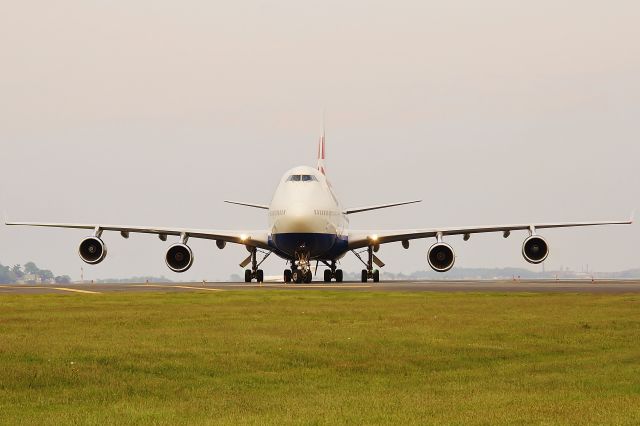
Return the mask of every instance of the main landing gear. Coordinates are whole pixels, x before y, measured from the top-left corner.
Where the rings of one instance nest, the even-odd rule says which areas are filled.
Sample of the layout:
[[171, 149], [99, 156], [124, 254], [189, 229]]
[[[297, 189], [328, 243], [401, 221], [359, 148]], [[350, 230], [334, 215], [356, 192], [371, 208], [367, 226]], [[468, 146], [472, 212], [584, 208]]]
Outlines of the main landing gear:
[[340, 269], [336, 269], [336, 262], [332, 260], [331, 265], [326, 265], [331, 267], [331, 269], [324, 270], [324, 283], [328, 283], [335, 279], [335, 281], [339, 283], [343, 282], [343, 271]]
[[367, 249], [367, 261], [365, 262], [360, 255], [360, 253], [353, 251], [353, 252], [362, 262], [365, 265], [366, 269], [363, 269], [361, 273], [361, 281], [364, 283], [368, 282], [368, 280], [372, 280], [374, 283], [378, 283], [380, 280], [380, 271], [377, 269], [374, 270], [373, 266], [374, 262], [379, 266], [382, 267], [385, 265], [374, 255], [374, 246], [369, 246]]
[[245, 282], [248, 283], [252, 282], [254, 278], [258, 283], [263, 283], [264, 281], [264, 274], [263, 270], [259, 269], [254, 272], [248, 269], [246, 270], [245, 271]]
[[259, 283], [264, 283], [264, 274], [263, 270], [258, 268], [271, 253], [272, 252], [267, 253], [260, 263], [257, 262], [257, 248], [251, 248], [250, 251], [251, 265], [251, 269], [245, 270], [245, 282], [248, 283], [252, 282], [255, 279]]
[[378, 283], [380, 280], [380, 271], [376, 269], [372, 271], [368, 271], [363, 269], [361, 275], [361, 282], [366, 283], [370, 279], [374, 280], [373, 281], [373, 282]]

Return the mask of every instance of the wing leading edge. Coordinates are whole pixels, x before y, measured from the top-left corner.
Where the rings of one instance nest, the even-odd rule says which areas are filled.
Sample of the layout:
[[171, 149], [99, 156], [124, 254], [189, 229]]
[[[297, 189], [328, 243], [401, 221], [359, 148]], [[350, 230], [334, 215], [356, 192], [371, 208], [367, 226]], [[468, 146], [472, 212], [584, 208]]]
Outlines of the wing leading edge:
[[230, 204], [248, 207], [265, 210], [269, 210], [269, 206], [260, 204], [250, 203], [235, 201], [225, 200], [224, 202], [228, 204]]
[[350, 232], [349, 239], [349, 249], [356, 249], [374, 245], [436, 237], [439, 235], [443, 236], [460, 235], [470, 236], [472, 234], [499, 232], [503, 232], [506, 238], [511, 231], [530, 230], [532, 233], [539, 229], [544, 229], [612, 225], [629, 225], [633, 223], [633, 217], [627, 220], [615, 221], [576, 222], [529, 224], [497, 225], [491, 226], [448, 227], [427, 229], [404, 230], [392, 231], [356, 231]]
[[422, 202], [422, 200], [411, 200], [413, 201], [400, 202], [388, 204], [369, 206], [365, 207], [353, 208], [345, 210], [344, 214], [350, 215], [351, 214], [364, 212], [382, 209], [413, 204]]
[[157, 235], [164, 239], [168, 236], [175, 236], [202, 239], [221, 241], [266, 249], [268, 249], [268, 233], [265, 231], [228, 231], [202, 230], [183, 228], [149, 227], [141, 226], [76, 224], [54, 223], [18, 222], [6, 222], [6, 226], [19, 226], [42, 227], [92, 230], [96, 232], [109, 231], [113, 231], [120, 232], [123, 237], [127, 237], [130, 233], [153, 234]]

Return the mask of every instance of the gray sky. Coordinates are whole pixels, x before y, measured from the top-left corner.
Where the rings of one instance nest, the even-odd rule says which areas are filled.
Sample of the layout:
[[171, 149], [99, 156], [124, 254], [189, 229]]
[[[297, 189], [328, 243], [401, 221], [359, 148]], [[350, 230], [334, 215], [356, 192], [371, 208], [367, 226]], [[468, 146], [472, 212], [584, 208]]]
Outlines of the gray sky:
[[[640, 5], [634, 1], [403, 1], [166, 1], [26, 1], [6, 3], [0, 15], [0, 141], [1, 165], [0, 202], [12, 219], [160, 225], [220, 229], [265, 228], [266, 216], [260, 211], [224, 205], [225, 198], [267, 203], [286, 168], [301, 164], [314, 164], [323, 108], [327, 110], [327, 170], [346, 207], [424, 197], [425, 204], [352, 216], [352, 228], [403, 228], [543, 221], [624, 218], [639, 204], [640, 105]], [[600, 271], [639, 267], [638, 244], [640, 233], [637, 227], [545, 231], [552, 248], [546, 269], [587, 264]], [[86, 232], [64, 230], [0, 229], [0, 263], [9, 264], [32, 260], [57, 272], [79, 276], [77, 245]], [[174, 278], [162, 261], [168, 244], [150, 236], [134, 236], [127, 241], [114, 234], [105, 234], [110, 254], [102, 265], [85, 268], [87, 278], [161, 274]], [[457, 266], [527, 266], [519, 252], [525, 234], [515, 233], [507, 241], [496, 235], [449, 239], [458, 254]], [[231, 246], [220, 252], [213, 242], [192, 241], [197, 261], [183, 279], [226, 278], [247, 254], [243, 247]], [[417, 241], [408, 252], [398, 245], [385, 246], [380, 254], [391, 272], [425, 270], [427, 241]], [[280, 274], [285, 263], [270, 259], [265, 273]], [[347, 271], [361, 269], [350, 256], [342, 264]]]

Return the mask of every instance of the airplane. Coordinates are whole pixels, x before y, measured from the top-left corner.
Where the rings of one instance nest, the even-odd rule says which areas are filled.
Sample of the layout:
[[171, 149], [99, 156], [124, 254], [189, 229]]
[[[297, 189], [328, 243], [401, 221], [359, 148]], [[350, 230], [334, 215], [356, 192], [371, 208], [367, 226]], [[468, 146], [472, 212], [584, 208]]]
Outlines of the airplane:
[[273, 253], [288, 263], [282, 277], [285, 283], [310, 283], [313, 279], [313, 263], [325, 265], [324, 282], [343, 282], [344, 274], [337, 264], [350, 251], [364, 264], [361, 274], [361, 282], [380, 282], [380, 269], [386, 265], [376, 255], [381, 245], [398, 242], [407, 250], [412, 240], [431, 238], [436, 240], [427, 251], [427, 262], [434, 271], [447, 272], [453, 268], [456, 256], [452, 247], [444, 241], [445, 237], [462, 235], [465, 242], [475, 233], [502, 233], [505, 239], [514, 231], [528, 231], [522, 247], [522, 256], [531, 264], [541, 264], [549, 256], [549, 244], [538, 232], [543, 229], [611, 225], [628, 225], [633, 223], [633, 215], [629, 220], [592, 222], [530, 223], [509, 225], [446, 227], [392, 231], [379, 230], [367, 231], [349, 231], [349, 215], [422, 202], [416, 200], [364, 207], [343, 209], [327, 176], [325, 164], [326, 156], [324, 131], [318, 145], [318, 162], [316, 168], [303, 166], [293, 168], [284, 174], [269, 205], [225, 200], [230, 204], [265, 210], [268, 216], [269, 229], [254, 231], [222, 231], [181, 228], [95, 224], [36, 223], [26, 222], [5, 222], [10, 226], [30, 226], [92, 230], [94, 234], [81, 240], [78, 250], [80, 258], [92, 266], [103, 261], [107, 254], [107, 247], [102, 238], [103, 232], [116, 231], [126, 240], [132, 233], [155, 234], [164, 242], [169, 236], [178, 237], [179, 241], [168, 248], [165, 258], [166, 265], [174, 272], [183, 273], [190, 269], [194, 261], [194, 253], [187, 243], [191, 239], [215, 240], [218, 249], [224, 249], [228, 242], [245, 246], [250, 254], [239, 266], [245, 269], [245, 282], [264, 282], [264, 274], [260, 266]]

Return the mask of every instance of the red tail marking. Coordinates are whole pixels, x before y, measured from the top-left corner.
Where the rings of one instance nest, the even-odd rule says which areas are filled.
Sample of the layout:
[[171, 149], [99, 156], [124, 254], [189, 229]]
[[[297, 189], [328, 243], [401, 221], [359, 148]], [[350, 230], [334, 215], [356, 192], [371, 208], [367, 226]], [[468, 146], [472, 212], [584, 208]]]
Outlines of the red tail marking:
[[326, 136], [322, 135], [319, 141], [318, 154], [318, 163], [317, 167], [320, 172], [324, 175], [326, 174], [324, 163], [326, 153], [325, 150], [325, 137]]

